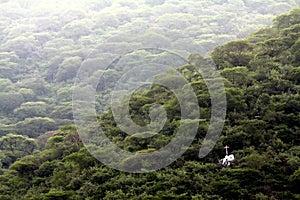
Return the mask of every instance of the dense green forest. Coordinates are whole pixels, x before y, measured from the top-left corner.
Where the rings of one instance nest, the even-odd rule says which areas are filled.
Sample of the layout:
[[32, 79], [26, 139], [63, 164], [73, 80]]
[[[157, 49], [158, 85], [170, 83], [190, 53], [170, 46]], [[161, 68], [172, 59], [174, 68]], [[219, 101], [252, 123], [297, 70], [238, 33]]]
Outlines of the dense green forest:
[[[50, 2], [47, 0], [1, 0], [0, 6], [0, 137], [10, 133], [15, 133], [35, 138], [48, 131], [56, 130], [59, 126], [72, 123], [72, 112], [71, 105], [73, 84], [78, 68], [83, 65], [93, 69], [97, 68], [100, 62], [108, 65], [119, 56], [141, 48], [157, 48], [169, 50], [186, 58], [193, 52], [204, 55], [218, 45], [246, 36], [250, 33], [267, 25], [271, 25], [272, 20], [276, 15], [287, 11], [300, 4], [298, 0], [279, 1], [271, 0], [257, 0], [253, 1], [245, 0], [215, 0], [211, 1], [201, 0], [188, 0], [184, 1], [168, 0], [148, 0], [136, 2], [131, 0], [67, 0]], [[169, 62], [174, 59], [163, 54], [162, 57]], [[100, 73], [96, 72], [90, 75], [96, 77]], [[111, 76], [117, 73], [112, 68]], [[184, 65], [180, 61], [177, 65]]]
[[[275, 17], [271, 26], [264, 28], [275, 15], [289, 10], [300, 3], [296, 1], [225, 1], [221, 0], [201, 1], [144, 0], [141, 7], [136, 1], [95, 1], [89, 0], [89, 4], [75, 1], [65, 13], [59, 6], [46, 5], [44, 1], [0, 1], [0, 186], [0, 200], [19, 199], [53, 200], [78, 199], [273, 199], [300, 199], [300, 128], [300, 8]], [[105, 72], [105, 84], [99, 83], [96, 109], [100, 114], [98, 123], [103, 127], [107, 136], [120, 147], [137, 155], [157, 150], [169, 143], [178, 130], [181, 112], [178, 100], [167, 88], [154, 84], [149, 88], [137, 90], [130, 100], [130, 113], [135, 123], [142, 125], [149, 123], [149, 107], [159, 103], [167, 112], [167, 120], [162, 130], [155, 137], [141, 139], [125, 133], [117, 127], [110, 107], [101, 104], [109, 91], [110, 85], [117, 80], [125, 69], [141, 65], [141, 57], [143, 62], [167, 63], [176, 67], [177, 72], [183, 75], [195, 92], [200, 108], [199, 128], [192, 144], [178, 160], [163, 169], [142, 174], [126, 173], [109, 168], [90, 155], [80, 138], [73, 123], [72, 102], [72, 92], [77, 70], [84, 65], [92, 70], [86, 72], [92, 82], [100, 74], [99, 65], [110, 66]], [[209, 125], [211, 106], [210, 95], [205, 81], [197, 69], [208, 65], [215, 67], [223, 77], [227, 99], [227, 114], [224, 129], [213, 150], [205, 158], [199, 159], [198, 154]], [[227, 143], [236, 158], [234, 165], [228, 168], [221, 168], [217, 163], [225, 154], [224, 147]], [[123, 164], [138, 169], [146, 167], [150, 163], [134, 163], [134, 157]], [[162, 81], [177, 81], [171, 72], [155, 77]], [[210, 51], [211, 59], [203, 55]], [[88, 90], [82, 85], [82, 93]]]

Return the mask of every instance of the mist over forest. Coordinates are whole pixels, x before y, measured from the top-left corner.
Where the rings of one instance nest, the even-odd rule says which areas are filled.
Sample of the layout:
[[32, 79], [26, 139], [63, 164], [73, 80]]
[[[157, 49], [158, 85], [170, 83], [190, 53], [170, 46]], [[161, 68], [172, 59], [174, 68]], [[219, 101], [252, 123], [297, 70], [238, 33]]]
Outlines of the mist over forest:
[[[216, 46], [236, 39], [245, 37], [253, 31], [271, 24], [273, 19], [277, 14], [285, 12], [296, 6], [299, 2], [293, 0], [280, 2], [274, 1], [169, 1], [160, 0], [132, 1], [111, 1], [107, 0], [95, 1], [38, 1], [30, 0], [22, 1], [13, 0], [1, 2], [0, 13], [0, 64], [0, 86], [1, 90], [0, 107], [0, 119], [1, 135], [11, 132], [15, 132], [32, 137], [36, 137], [48, 130], [54, 130], [61, 125], [72, 123], [71, 103], [72, 95], [72, 86], [80, 65], [88, 65], [92, 70], [102, 65], [107, 66], [117, 58], [132, 51], [143, 48], [158, 48], [171, 51], [185, 58], [191, 53], [198, 53], [204, 56]], [[91, 76], [97, 77], [97, 73], [92, 72]]]
[[[130, 0], [0, 0], [0, 200], [19, 199], [56, 199], [205, 199], [300, 199], [299, 187], [300, 181], [300, 126], [300, 17], [299, 0], [145, 0], [138, 1]], [[148, 78], [153, 72], [144, 64], [161, 67], [175, 67], [155, 77], [155, 81], [179, 83], [178, 72], [186, 81], [181, 89], [192, 88], [198, 101], [200, 117], [196, 136], [183, 155], [169, 166], [159, 170], [143, 174], [124, 173], [108, 167], [93, 157], [88, 150], [96, 148], [98, 144], [94, 143], [86, 148], [74, 124], [74, 89], [83, 97], [95, 97], [95, 109], [98, 115], [98, 123], [103, 129], [108, 138], [120, 148], [135, 154], [128, 159], [115, 164], [140, 171], [150, 169], [151, 163], [135, 161], [142, 155], [161, 149], [171, 141], [179, 130], [182, 111], [178, 97], [165, 87], [153, 84], [134, 92], [130, 99], [129, 111], [133, 122], [142, 126], [149, 124], [152, 119], [151, 108], [159, 103], [165, 109], [167, 118], [159, 133], [148, 139], [143, 131], [128, 136], [117, 124], [109, 100], [112, 90], [120, 96], [127, 93], [123, 88], [130, 88], [134, 83], [149, 84]], [[204, 158], [199, 159], [198, 154], [209, 127], [212, 110], [211, 96], [205, 78], [198, 70], [209, 66], [217, 70], [225, 87], [227, 106], [227, 113], [223, 130], [213, 150]], [[234, 165], [223, 169], [218, 164], [218, 160], [224, 157], [226, 144], [237, 159]], [[124, 75], [128, 76], [122, 88], [116, 89], [115, 85]], [[109, 158], [113, 156], [112, 150], [99, 150]], [[86, 133], [97, 132], [88, 127]], [[143, 67], [144, 72], [140, 75], [138, 69]], [[138, 139], [137, 134], [146, 136]], [[97, 81], [95, 88], [90, 86]]]

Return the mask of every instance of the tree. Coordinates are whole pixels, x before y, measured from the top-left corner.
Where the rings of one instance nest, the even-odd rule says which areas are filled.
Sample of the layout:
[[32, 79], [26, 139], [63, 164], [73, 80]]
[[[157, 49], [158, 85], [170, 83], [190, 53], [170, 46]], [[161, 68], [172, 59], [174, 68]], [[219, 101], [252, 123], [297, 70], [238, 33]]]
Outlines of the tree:
[[300, 8], [292, 10], [290, 13], [289, 13], [281, 15], [275, 18], [275, 26], [279, 29], [287, 28], [288, 27], [295, 24], [299, 24], [300, 20], [300, 16], [299, 12]]
[[240, 86], [249, 84], [248, 75], [247, 73], [248, 71], [247, 67], [246, 67], [238, 66], [240, 67], [226, 68], [221, 71], [221, 75], [228, 79], [230, 81], [234, 84], [238, 84], [236, 85]]
[[15, 86], [10, 79], [4, 79], [0, 78], [0, 92], [9, 92], [16, 91], [16, 87]]
[[23, 79], [20, 81], [16, 83], [16, 86], [20, 87], [18, 88], [22, 88], [31, 89], [33, 91], [36, 96], [42, 96], [50, 93], [50, 87], [49, 85], [43, 78], [39, 77], [30, 77], [32, 78]]
[[47, 106], [45, 102], [28, 102], [21, 104], [20, 107], [16, 108], [14, 111], [15, 116], [21, 120], [23, 120], [26, 118], [41, 117], [45, 117], [46, 115], [46, 110]]
[[37, 148], [37, 144], [35, 140], [21, 135], [9, 134], [0, 138], [0, 146], [1, 154], [0, 162], [2, 162], [2, 167], [7, 167], [12, 163], [18, 158], [24, 157], [24, 156], [32, 154], [35, 149]]
[[61, 64], [60, 63], [59, 68], [55, 76], [56, 81], [60, 82], [65, 81], [66, 81], [75, 77], [79, 68], [81, 64], [82, 60], [80, 57], [76, 56], [74, 57], [65, 58]]
[[[300, 39], [298, 39], [293, 45], [291, 48], [291, 52], [292, 51], [294, 56], [293, 60], [293, 64], [298, 65], [299, 67], [300, 63]], [[298, 73], [299, 75], [299, 72]]]
[[35, 100], [36, 95], [34, 93], [32, 89], [25, 88], [21, 88], [19, 91], [20, 95], [21, 93], [23, 97], [25, 102], [27, 102]]
[[300, 168], [297, 170], [289, 177], [290, 187], [294, 193], [295, 192], [297, 194], [299, 194], [299, 190], [298, 190], [300, 182]]
[[236, 41], [230, 42], [223, 46], [219, 47], [216, 48], [211, 54], [212, 58], [216, 65], [218, 69], [223, 69], [228, 67], [243, 66], [248, 66], [252, 55], [251, 54], [250, 52], [252, 48], [250, 44], [247, 40], [238, 40], [240, 41]]
[[6, 50], [4, 51], [11, 52], [15, 52], [18, 57], [23, 58], [33, 55], [37, 48], [36, 42], [37, 44], [37, 42], [33, 36], [28, 37], [22, 36], [18, 36], [20, 37], [17, 37], [7, 41], [3, 46], [2, 48]]
[[157, 34], [158, 33], [147, 31], [143, 36], [142, 34], [138, 40], [144, 45], [142, 46], [146, 47], [161, 48], [165, 49], [169, 48], [171, 44], [169, 39], [163, 35]]
[[62, 30], [64, 34], [67, 38], [71, 38], [76, 40], [83, 36], [89, 35], [91, 32], [91, 27], [93, 27], [93, 21], [88, 19], [84, 19], [82, 20], [78, 20], [72, 21], [64, 26]]
[[18, 172], [21, 176], [25, 177], [29, 177], [34, 175], [33, 171], [37, 169], [37, 163], [29, 162], [19, 161], [17, 161], [11, 165], [10, 168], [12, 170], [14, 170]]
[[54, 120], [50, 118], [44, 117], [35, 117], [31, 118], [27, 118], [23, 121], [16, 123], [16, 128], [18, 133], [32, 137], [36, 138], [37, 137], [42, 134], [48, 131], [54, 130], [57, 128]]
[[24, 98], [23, 97], [20, 93], [14, 92], [0, 92], [0, 112], [10, 113], [12, 111], [17, 107], [24, 102]]

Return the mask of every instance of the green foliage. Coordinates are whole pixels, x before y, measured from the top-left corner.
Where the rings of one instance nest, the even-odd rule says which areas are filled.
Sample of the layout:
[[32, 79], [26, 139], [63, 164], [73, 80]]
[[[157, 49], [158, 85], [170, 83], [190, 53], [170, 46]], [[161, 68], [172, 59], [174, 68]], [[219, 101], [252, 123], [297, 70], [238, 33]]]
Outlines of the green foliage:
[[35, 140], [22, 135], [8, 134], [8, 135], [1, 137], [0, 138], [0, 163], [1, 167], [7, 168], [8, 166], [19, 158], [32, 154], [37, 147], [37, 144]]
[[21, 104], [19, 107], [14, 110], [14, 115], [18, 118], [22, 120], [23, 120], [26, 118], [41, 117], [45, 117], [46, 115], [46, 110], [47, 106], [45, 102], [28, 102]]
[[291, 175], [289, 179], [290, 183], [290, 188], [291, 186], [292, 191], [298, 194], [299, 194], [299, 193], [298, 189], [297, 189], [300, 182], [300, 169], [298, 169], [298, 170], [294, 172], [295, 173]]
[[56, 81], [60, 82], [62, 81], [66, 81], [66, 80], [74, 78], [76, 75], [81, 63], [81, 58], [78, 56], [74, 57], [72, 57], [64, 59], [62, 63], [61, 63], [58, 71], [56, 75], [55, 76]]
[[20, 93], [14, 92], [1, 92], [0, 95], [0, 111], [8, 114], [9, 113], [11, 112], [17, 107], [24, 102], [24, 98], [23, 97]]
[[21, 121], [16, 124], [16, 128], [18, 133], [32, 137], [36, 137], [46, 132], [51, 130], [55, 130], [57, 128], [53, 119], [45, 117], [36, 117], [32, 118], [27, 118], [23, 120], [25, 121]]
[[251, 48], [252, 48], [248, 41], [244, 40], [239, 40], [241, 41], [236, 41], [230, 42], [223, 46], [219, 47], [216, 48], [211, 55], [218, 69], [221, 69], [231, 67], [243, 66], [247, 66], [249, 62], [251, 59]]
[[[71, 106], [73, 85], [79, 68], [82, 67], [84, 72], [89, 78], [88, 82], [98, 81], [101, 74], [103, 76], [97, 87], [98, 90], [96, 108], [102, 111], [108, 107], [102, 104], [108, 97], [108, 91], [125, 70], [152, 62], [174, 66], [183, 65], [185, 61], [171, 54], [159, 52], [139, 50], [143, 48], [156, 48], [169, 49], [185, 57], [192, 52], [205, 54], [217, 46], [238, 38], [242, 38], [261, 27], [270, 24], [273, 17], [278, 14], [285, 12], [300, 4], [299, 0], [291, 0], [283, 2], [257, 0], [253, 1], [244, 0], [234, 1], [216, 0], [208, 2], [200, 1], [147, 0], [139, 2], [119, 0], [89, 0], [71, 4], [66, 1], [59, 4], [55, 2], [49, 3], [42, 1], [37, 3], [32, 0], [26, 2], [16, 1], [1, 1], [0, 44], [0, 119], [1, 127], [8, 127], [11, 132], [18, 132], [17, 125], [27, 118], [44, 117], [52, 118], [55, 122], [55, 127], [72, 123]], [[273, 44], [274, 48], [268, 53], [277, 54], [284, 45], [286, 49], [292, 46], [293, 52], [283, 52], [280, 56], [288, 61], [292, 60], [294, 64], [299, 63], [299, 44], [292, 42], [300, 37], [294, 33], [297, 29], [298, 18], [297, 9], [291, 13], [280, 16], [275, 19], [275, 27], [288, 30], [282, 30], [289, 45], [285, 44], [276, 38], [269, 38], [268, 44]], [[241, 67], [249, 67], [248, 61], [254, 56], [250, 53], [251, 45], [244, 40], [227, 43], [228, 48], [219, 48], [214, 52], [215, 61], [220, 68], [230, 66]], [[299, 83], [299, 70], [292, 68], [289, 74], [289, 79]], [[230, 80], [242, 86], [249, 83], [253, 80], [249, 76], [245, 82], [235, 79]], [[46, 107], [28, 106], [28, 102], [45, 102]], [[111, 61], [129, 52], [128, 56], [124, 56], [116, 67]], [[207, 105], [208, 99], [206, 94], [200, 94], [203, 98], [203, 105]], [[236, 70], [236, 74], [243, 76], [245, 71]], [[10, 132], [6, 128], [0, 135], [4, 135]], [[34, 138], [44, 133], [42, 129]], [[255, 76], [263, 76], [267, 73], [259, 73]], [[89, 91], [82, 85], [83, 92]], [[48, 10], [44, 14], [40, 10]], [[276, 84], [283, 84], [279, 80]], [[222, 59], [226, 55], [227, 59]], [[285, 84], [285, 88], [290, 86]]]
[[11, 165], [10, 168], [11, 170], [15, 170], [16, 171], [22, 176], [32, 176], [35, 169], [36, 171], [37, 167], [37, 164], [36, 164], [32, 162], [27, 162], [17, 161]]
[[285, 28], [291, 27], [292, 25], [299, 24], [300, 22], [299, 7], [298, 9], [294, 9], [294, 10], [287, 14], [285, 14], [278, 16], [275, 20], [275, 26], [280, 29], [284, 29]]
[[[205, 81], [192, 63], [213, 67], [212, 61], [193, 53], [185, 65], [157, 76], [156, 80], [164, 83], [171, 82], [176, 86], [182, 83], [178, 77], [177, 72], [183, 75], [188, 82], [181, 85], [185, 89], [189, 84], [194, 90], [199, 102], [201, 115], [198, 133], [188, 150], [175, 162], [163, 169], [145, 174], [132, 174], [116, 171], [105, 166], [92, 157], [83, 145], [74, 125], [65, 126], [43, 138], [47, 141], [42, 151], [35, 151], [37, 145], [35, 140], [24, 136], [37, 137], [48, 131], [55, 130], [64, 119], [71, 120], [71, 94], [74, 78], [80, 66], [92, 66], [84, 73], [92, 83], [102, 73], [105, 80], [98, 85], [99, 98], [107, 98], [108, 90], [121, 75], [123, 70], [137, 67], [146, 62], [158, 61], [161, 65], [172, 61], [173, 66], [182, 65], [182, 60], [175, 56], [158, 50], [140, 50], [132, 52], [110, 64], [111, 59], [123, 49], [134, 49], [140, 45], [134, 43], [128, 44], [132, 39], [122, 28], [129, 28], [136, 24], [144, 31], [134, 33], [138, 43], [157, 47], [185, 49], [185, 40], [181, 34], [187, 34], [191, 39], [187, 46], [191, 49], [205, 51], [221, 41], [223, 42], [233, 36], [227, 32], [234, 32], [236, 24], [249, 22], [243, 17], [248, 9], [262, 14], [267, 13], [269, 8], [289, 9], [289, 5], [260, 0], [250, 1], [167, 1], [147, 1], [142, 5], [153, 7], [150, 13], [146, 10], [125, 13], [138, 7], [135, 2], [119, 1], [115, 3], [108, 1], [95, 2], [88, 7], [91, 12], [74, 9], [67, 10], [59, 21], [36, 17], [36, 25], [29, 34], [26, 27], [19, 26], [14, 30], [8, 30], [0, 23], [0, 32], [9, 33], [7, 37], [0, 37], [2, 45], [0, 49], [10, 61], [0, 58], [0, 97], [1, 121], [0, 156], [1, 163], [0, 176], [0, 199], [178, 199], [299, 199], [300, 170], [299, 127], [300, 102], [299, 91], [299, 9], [277, 17], [273, 26], [256, 32], [246, 39], [230, 42], [215, 49], [212, 53], [212, 57], [223, 78], [226, 87], [227, 103], [227, 116], [224, 130], [215, 147], [206, 158], [200, 160], [197, 155], [209, 126], [210, 112], [210, 97]], [[159, 149], [173, 138], [181, 121], [180, 117], [181, 109], [175, 95], [167, 88], [154, 83], [149, 89], [137, 90], [130, 98], [130, 113], [133, 120], [140, 125], [147, 125], [151, 118], [151, 106], [160, 103], [167, 113], [166, 123], [158, 134], [151, 132], [139, 132], [129, 136], [117, 127], [110, 109], [98, 118], [107, 136], [120, 147], [136, 154], [121, 164], [142, 169], [152, 164], [134, 162], [136, 157]], [[224, 155], [223, 145], [229, 144], [237, 160], [230, 168], [222, 169], [217, 166], [218, 159]], [[158, 26], [146, 33], [144, 32], [145, 19], [136, 19], [141, 15], [147, 17], [154, 14]], [[208, 14], [199, 15], [199, 7], [209, 9], [217, 5], [222, 3], [222, 17], [217, 15], [213, 10]], [[8, 12], [4, 9], [1, 15], [6, 16], [11, 15], [22, 22], [22, 11]], [[90, 87], [82, 84], [80, 90], [85, 97], [90, 95]], [[194, 16], [201, 16], [203, 29], [189, 25], [198, 23]], [[96, 46], [95, 41], [108, 37], [109, 44]], [[90, 53], [89, 61], [85, 60], [86, 56], [86, 45], [98, 51]], [[114, 5], [117, 12], [111, 13], [100, 9]], [[109, 70], [91, 70], [99, 67], [111, 66]], [[26, 9], [26, 5], [21, 3], [15, 9]], [[268, 20], [261, 15], [257, 15], [257, 21]], [[217, 25], [225, 23], [229, 25], [222, 30]], [[106, 105], [97, 104], [98, 108], [104, 110]], [[140, 136], [155, 135], [150, 138], [136, 138]], [[50, 16], [58, 20], [57, 13]], [[111, 153], [108, 149], [106, 157], [110, 157]], [[14, 131], [20, 135], [7, 134]], [[290, 5], [295, 5], [295, 1], [290, 1]], [[96, 59], [100, 54], [104, 59]], [[183, 9], [186, 13], [177, 14]], [[230, 13], [235, 8], [238, 12]], [[226, 34], [219, 37], [215, 34]], [[113, 53], [102, 53], [108, 50]]]
[[57, 190], [52, 190], [47, 193], [48, 194], [43, 195], [43, 198], [41, 199], [46, 200], [66, 200], [70, 199], [70, 192], [61, 191]]

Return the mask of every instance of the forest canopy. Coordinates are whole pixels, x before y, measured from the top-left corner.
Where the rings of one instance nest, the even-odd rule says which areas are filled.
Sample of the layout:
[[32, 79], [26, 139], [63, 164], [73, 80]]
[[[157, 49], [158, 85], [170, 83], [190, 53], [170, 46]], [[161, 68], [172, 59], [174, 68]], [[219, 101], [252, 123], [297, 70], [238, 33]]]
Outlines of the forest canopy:
[[[80, 140], [75, 126], [71, 125], [62, 127], [45, 138], [41, 137], [37, 141], [45, 147], [37, 151], [37, 142], [25, 136], [9, 134], [0, 138], [2, 168], [0, 178], [0, 199], [7, 199], [299, 199], [300, 155], [299, 142], [300, 107], [299, 82], [300, 78], [298, 48], [299, 38], [300, 9], [295, 9], [289, 13], [277, 17], [271, 27], [261, 29], [245, 39], [232, 41], [216, 48], [212, 51], [211, 56], [223, 78], [228, 102], [226, 122], [221, 136], [212, 152], [203, 159], [198, 159], [198, 152], [207, 131], [210, 114], [210, 97], [205, 83], [192, 61], [208, 65], [210, 60], [193, 53], [186, 63], [176, 69], [182, 74], [193, 88], [199, 101], [201, 117], [197, 134], [192, 144], [184, 154], [173, 164], [161, 170], [142, 174], [133, 174], [116, 171], [107, 167], [91, 156]], [[130, 107], [133, 118], [138, 125], [148, 123], [149, 106], [159, 103], [167, 110], [168, 118], [161, 132], [152, 138], [138, 139], [123, 132], [116, 126], [111, 110], [99, 117], [99, 124], [104, 127], [106, 135], [120, 147], [136, 154], [151, 152], [167, 144], [177, 131], [180, 113], [178, 102], [171, 92], [165, 88], [154, 84], [150, 88], [136, 91], [131, 98]], [[3, 130], [35, 130], [37, 124], [44, 124], [42, 128], [52, 127], [55, 122], [44, 116], [48, 104], [43, 103], [34, 94], [30, 102], [26, 102], [21, 94], [19, 108], [11, 108], [23, 121], [17, 122], [15, 126], [3, 125]], [[45, 81], [43, 85], [35, 85], [33, 81], [21, 83], [2, 79], [3, 91], [9, 86], [14, 92], [4, 94], [17, 95], [21, 93], [16, 85], [22, 85], [26, 94], [39, 91], [41, 95], [51, 91], [50, 82]], [[217, 164], [217, 160], [224, 155], [223, 146], [230, 144], [230, 149], [238, 161], [231, 167], [222, 170]], [[60, 91], [60, 98], [66, 100], [56, 112], [56, 116], [60, 116], [59, 112], [67, 114], [68, 98], [63, 94], [69, 90], [64, 86]], [[118, 75], [118, 65], [122, 58], [116, 62], [108, 75]], [[30, 108], [34, 108], [36, 113], [28, 112], [33, 115], [39, 114], [41, 117], [23, 118]], [[140, 53], [159, 56], [162, 52], [140, 50]], [[149, 163], [129, 163], [132, 167], [141, 168]], [[140, 54], [132, 53], [127, 59], [134, 63], [132, 59]], [[76, 57], [61, 62], [76, 62]], [[161, 79], [172, 79], [172, 76], [164, 75]]]
[[[258, 0], [254, 1], [222, 1], [198, 1], [192, 0], [184, 1], [162, 0], [148, 1], [100, 0], [102, 1], [88, 0], [83, 1], [75, 0], [52, 1], [42, 0], [12, 0], [0, 2], [0, 114], [0, 127], [6, 127], [0, 130], [0, 135], [26, 132], [19, 124], [26, 124], [25, 119], [32, 121], [38, 118], [45, 118], [49, 119], [46, 129], [34, 131], [30, 134], [25, 134], [31, 137], [37, 137], [47, 131], [54, 130], [63, 125], [72, 123], [71, 103], [72, 97], [72, 88], [77, 72], [81, 66], [87, 66], [90, 74], [95, 79], [102, 73], [100, 69], [107, 67], [118, 57], [138, 49], [149, 48], [156, 48], [165, 49], [178, 54], [186, 59], [190, 53], [196, 52], [205, 55], [218, 45], [225, 43], [231, 40], [245, 37], [253, 31], [270, 24], [277, 14], [288, 11], [300, 3], [295, 0], [280, 2], [271, 0], [265, 1]], [[168, 58], [161, 54], [159, 59], [165, 59], [167, 63], [171, 61], [172, 57]], [[106, 73], [108, 77], [115, 76], [117, 72], [111, 70], [111, 73]], [[277, 22], [285, 20], [284, 16]], [[244, 65], [244, 61], [238, 64]]]
[[[299, 5], [300, 1], [247, 0], [231, 1], [219, 0], [207, 1], [145, 0], [140, 4], [134, 1], [116, 0], [63, 1], [52, 3], [45, 0], [39, 1], [1, 0], [0, 8], [0, 199], [79, 199], [261, 199], [299, 199], [300, 169], [300, 128], [300, 94], [300, 9], [296, 8], [287, 13], [275, 16]], [[108, 138], [121, 148], [135, 154], [122, 165], [142, 170], [152, 163], [143, 162], [139, 163], [133, 162], [140, 155], [155, 151], [170, 142], [178, 130], [181, 112], [178, 100], [172, 92], [164, 87], [154, 84], [136, 91], [130, 98], [130, 111], [133, 121], [140, 125], [148, 124], [151, 117], [150, 107], [160, 104], [166, 111], [167, 119], [161, 131], [157, 134], [147, 132], [137, 133], [141, 135], [152, 134], [151, 138], [139, 138], [127, 134], [117, 126], [111, 109], [103, 103], [108, 97], [112, 87], [125, 71], [142, 67], [144, 63], [169, 64], [188, 81], [182, 88], [189, 86], [194, 90], [200, 109], [199, 129], [191, 145], [177, 161], [160, 170], [142, 174], [125, 173], [109, 168], [94, 158], [83, 144], [73, 123], [72, 94], [78, 70], [85, 69], [81, 77], [87, 77], [88, 83], [94, 83], [102, 74], [102, 81], [96, 86], [96, 110], [99, 114], [97, 124], [102, 126]], [[224, 129], [213, 150], [205, 158], [199, 159], [198, 154], [208, 129], [211, 115], [211, 98], [205, 81], [195, 64], [214, 67], [222, 75], [227, 101], [227, 113]], [[235, 155], [236, 161], [233, 166], [223, 169], [217, 164], [219, 159], [225, 155], [224, 145], [230, 145], [230, 152]], [[156, 77], [162, 81], [178, 81], [177, 77], [167, 73]], [[90, 85], [81, 84], [78, 91], [84, 96], [90, 96]], [[105, 153], [108, 159], [113, 155], [108, 149]]]

